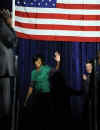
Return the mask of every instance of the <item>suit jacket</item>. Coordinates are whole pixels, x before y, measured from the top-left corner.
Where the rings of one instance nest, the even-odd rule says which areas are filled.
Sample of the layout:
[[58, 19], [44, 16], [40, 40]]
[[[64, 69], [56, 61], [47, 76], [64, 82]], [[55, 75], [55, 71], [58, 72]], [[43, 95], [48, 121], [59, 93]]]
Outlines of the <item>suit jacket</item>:
[[86, 100], [91, 101], [93, 102], [94, 98], [94, 86], [95, 88], [94, 79], [94, 74], [92, 73], [87, 75], [88, 76], [87, 80], [83, 80], [83, 92], [86, 99]]
[[14, 31], [11, 27], [7, 25], [3, 19], [4, 18], [0, 18], [0, 77], [5, 76], [13, 76], [15, 75], [15, 71], [14, 58], [13, 47], [14, 49], [17, 45], [16, 39], [16, 35]]

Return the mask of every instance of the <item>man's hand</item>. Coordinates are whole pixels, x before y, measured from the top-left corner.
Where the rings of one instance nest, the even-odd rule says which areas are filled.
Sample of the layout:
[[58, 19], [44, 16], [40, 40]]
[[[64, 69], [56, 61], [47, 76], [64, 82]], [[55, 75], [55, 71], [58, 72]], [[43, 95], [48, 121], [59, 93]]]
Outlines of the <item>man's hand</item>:
[[83, 80], [87, 80], [87, 78], [86, 74], [83, 74]]
[[56, 62], [60, 62], [60, 55], [57, 51], [54, 53], [55, 57], [54, 58]]

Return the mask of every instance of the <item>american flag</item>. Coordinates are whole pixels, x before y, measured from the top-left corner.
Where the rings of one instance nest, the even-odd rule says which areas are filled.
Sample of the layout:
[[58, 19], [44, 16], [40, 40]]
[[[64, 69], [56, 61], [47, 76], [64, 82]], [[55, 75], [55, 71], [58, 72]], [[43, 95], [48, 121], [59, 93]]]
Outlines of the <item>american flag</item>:
[[41, 40], [56, 41], [69, 41], [88, 42], [100, 42], [100, 0], [16, 0], [15, 3], [15, 29], [18, 36], [19, 37], [29, 39]]

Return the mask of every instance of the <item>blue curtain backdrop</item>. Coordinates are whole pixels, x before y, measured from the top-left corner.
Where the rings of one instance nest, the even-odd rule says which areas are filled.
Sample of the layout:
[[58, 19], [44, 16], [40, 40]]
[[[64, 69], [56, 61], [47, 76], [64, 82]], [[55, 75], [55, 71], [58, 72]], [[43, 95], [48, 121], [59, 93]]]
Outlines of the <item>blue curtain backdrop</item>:
[[[28, 86], [28, 84], [30, 81], [31, 72], [33, 67], [32, 64], [32, 57], [38, 53], [41, 53], [45, 58], [46, 64], [47, 64], [53, 67], [55, 66], [55, 62], [53, 58], [54, 57], [54, 53], [55, 51], [59, 51], [61, 55], [61, 70], [64, 76], [66, 83], [67, 84], [69, 88], [71, 88], [75, 90], [80, 90], [82, 86], [81, 82], [82, 76], [82, 75], [85, 71], [85, 64], [87, 59], [94, 59], [96, 56], [97, 51], [100, 50], [100, 44], [98, 43], [88, 43], [70, 42], [54, 42], [30, 40], [23, 39], [19, 39], [18, 41], [19, 45], [19, 53], [18, 51], [19, 59], [19, 64], [20, 86], [19, 88], [20, 92], [19, 96], [20, 98], [20, 102], [23, 103], [24, 99]], [[79, 96], [70, 96], [70, 101], [71, 107], [74, 117], [80, 117], [80, 114], [82, 110], [82, 106], [81, 97]]]

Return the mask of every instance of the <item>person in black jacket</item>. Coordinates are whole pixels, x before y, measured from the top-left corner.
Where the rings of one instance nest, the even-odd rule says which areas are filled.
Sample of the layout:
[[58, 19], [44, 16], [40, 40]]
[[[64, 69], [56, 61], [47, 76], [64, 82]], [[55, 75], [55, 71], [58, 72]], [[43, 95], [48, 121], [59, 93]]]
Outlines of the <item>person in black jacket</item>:
[[83, 113], [83, 117], [84, 123], [87, 123], [83, 126], [86, 126], [84, 127], [88, 129], [86, 130], [92, 130], [94, 126], [93, 127], [94, 121], [93, 123], [94, 119], [93, 121], [94, 116], [93, 118], [94, 114], [93, 115], [94, 111], [94, 86], [95, 88], [94, 79], [94, 71], [93, 62], [92, 60], [88, 60], [85, 65], [86, 69], [86, 74], [83, 74], [82, 78], [83, 80], [83, 93], [84, 97], [83, 95], [84, 99]]
[[94, 117], [95, 122], [95, 129], [98, 130], [100, 129], [100, 50], [98, 50], [97, 53], [97, 55], [95, 59], [94, 60], [95, 75], [95, 89], [94, 94], [95, 92], [94, 101], [94, 106], [95, 106], [94, 108], [95, 112], [94, 110], [95, 114], [95, 117], [94, 115], [95, 118]]
[[10, 110], [11, 99], [10, 98], [10, 79], [15, 76], [15, 64], [14, 60], [15, 60], [13, 49], [16, 48], [17, 45], [16, 38], [17, 40], [15, 32], [12, 27], [11, 18], [11, 16], [9, 10], [2, 9], [4, 10], [0, 10], [0, 119], [4, 119], [5, 116], [6, 118], [9, 114]]

